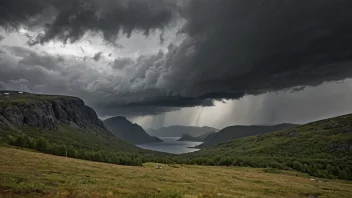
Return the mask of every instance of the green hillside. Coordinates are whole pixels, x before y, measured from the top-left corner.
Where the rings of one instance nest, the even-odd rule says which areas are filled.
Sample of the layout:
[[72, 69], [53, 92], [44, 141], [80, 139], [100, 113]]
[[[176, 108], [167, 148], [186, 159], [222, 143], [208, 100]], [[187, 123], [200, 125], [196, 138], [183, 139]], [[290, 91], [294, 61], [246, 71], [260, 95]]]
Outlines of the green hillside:
[[216, 133], [212, 134], [208, 136], [204, 139], [203, 144], [199, 145], [198, 148], [208, 148], [217, 145], [217, 144], [231, 140], [255, 135], [263, 134], [279, 130], [292, 128], [297, 126], [299, 125], [292, 124], [288, 124], [284, 123], [286, 124], [282, 124], [270, 126], [233, 126], [227, 127], [223, 129]]
[[[129, 165], [141, 165], [143, 160], [142, 156], [147, 157], [150, 155], [156, 156], [161, 155], [155, 152], [146, 151], [127, 143], [116, 137], [109, 131], [106, 128], [93, 109], [85, 105], [81, 99], [67, 96], [62, 96], [44, 95], [25, 93], [11, 92], [5, 91], [0, 95], [0, 142], [6, 143], [10, 145], [34, 149], [46, 153], [57, 155], [97, 161]], [[7, 96], [3, 93], [10, 93]]]
[[352, 114], [319, 121], [296, 127], [292, 129], [287, 129], [265, 134], [237, 139], [223, 143], [211, 148], [202, 150], [198, 152], [187, 154], [180, 156], [180, 161], [184, 161], [195, 164], [248, 166], [257, 167], [270, 167], [280, 169], [296, 170], [301, 172], [305, 172], [315, 176], [330, 178], [352, 179]]
[[60, 124], [57, 130], [53, 130], [43, 129], [31, 127], [26, 127], [20, 128], [21, 132], [16, 131], [1, 129], [1, 136], [8, 138], [14, 138], [15, 142], [17, 137], [21, 137], [25, 138], [30, 137], [36, 139], [43, 138], [50, 142], [62, 145], [72, 146], [76, 148], [100, 150], [107, 150], [130, 151], [135, 151], [140, 149], [119, 139], [115, 137], [108, 133], [95, 133], [91, 131], [78, 129], [69, 125], [64, 124]]

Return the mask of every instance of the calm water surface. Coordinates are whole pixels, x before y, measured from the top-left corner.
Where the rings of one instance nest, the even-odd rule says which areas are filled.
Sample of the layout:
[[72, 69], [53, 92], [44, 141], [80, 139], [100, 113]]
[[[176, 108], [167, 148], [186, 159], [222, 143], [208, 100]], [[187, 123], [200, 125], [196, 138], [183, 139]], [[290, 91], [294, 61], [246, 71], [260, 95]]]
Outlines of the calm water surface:
[[137, 145], [139, 147], [145, 149], [163, 152], [169, 153], [178, 154], [193, 152], [200, 150], [201, 149], [190, 148], [188, 147], [193, 147], [202, 144], [202, 142], [179, 141], [176, 140], [180, 138], [181, 137], [158, 137], [164, 141], [164, 142], [149, 143]]

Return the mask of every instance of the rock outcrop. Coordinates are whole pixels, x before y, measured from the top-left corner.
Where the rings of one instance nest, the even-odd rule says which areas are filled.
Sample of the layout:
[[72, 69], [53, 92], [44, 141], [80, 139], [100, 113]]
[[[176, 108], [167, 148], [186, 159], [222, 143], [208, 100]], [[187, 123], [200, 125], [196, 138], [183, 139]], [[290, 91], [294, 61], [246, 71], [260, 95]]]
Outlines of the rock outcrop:
[[22, 96], [18, 99], [17, 96], [9, 96], [9, 98], [1, 98], [6, 96], [0, 96], [0, 122], [0, 126], [19, 129], [26, 126], [53, 130], [57, 129], [60, 123], [64, 123], [84, 129], [89, 129], [94, 132], [102, 131], [106, 131], [106, 128], [103, 123], [98, 117], [93, 109], [84, 104], [83, 100], [74, 97], [58, 96], [47, 96], [41, 95], [27, 94], [26, 96]]

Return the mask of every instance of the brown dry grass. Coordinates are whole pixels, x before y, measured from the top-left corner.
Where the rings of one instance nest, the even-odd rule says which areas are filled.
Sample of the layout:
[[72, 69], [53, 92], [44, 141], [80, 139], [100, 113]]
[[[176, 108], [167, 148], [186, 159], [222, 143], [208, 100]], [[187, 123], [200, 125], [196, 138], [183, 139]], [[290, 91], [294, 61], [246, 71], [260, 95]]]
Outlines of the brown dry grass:
[[0, 147], [0, 197], [101, 197], [264, 197], [340, 197], [352, 197], [352, 182], [333, 180], [312, 181], [305, 175], [293, 172], [266, 173], [263, 169], [228, 167], [218, 167], [171, 165], [161, 165], [164, 169], [155, 169], [156, 164], [148, 163], [141, 167], [132, 167], [107, 164], [60, 157], [27, 151], [12, 148]]

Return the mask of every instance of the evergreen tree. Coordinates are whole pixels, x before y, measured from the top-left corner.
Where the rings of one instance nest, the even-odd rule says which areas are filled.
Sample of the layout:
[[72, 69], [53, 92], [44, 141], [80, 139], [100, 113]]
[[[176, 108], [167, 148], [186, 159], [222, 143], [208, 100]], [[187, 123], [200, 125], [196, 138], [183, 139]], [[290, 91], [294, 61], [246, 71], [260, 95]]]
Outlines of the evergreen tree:
[[16, 136], [18, 137], [16, 138], [14, 143], [16, 146], [23, 147], [25, 146], [25, 140], [23, 136], [22, 135], [18, 135], [20, 136]]
[[67, 153], [68, 157], [77, 158], [78, 154], [77, 150], [73, 147], [72, 146], [68, 146], [67, 149]]
[[303, 167], [301, 163], [297, 161], [294, 161], [293, 166], [294, 169], [296, 170], [303, 171]]
[[48, 139], [43, 138], [45, 137], [41, 137], [37, 139], [36, 140], [36, 148], [38, 151], [42, 151], [43, 152], [47, 151], [49, 144], [47, 140]]
[[333, 174], [333, 167], [329, 164], [326, 165], [326, 170], [329, 174]]
[[348, 176], [345, 170], [341, 170], [343, 171], [339, 171], [338, 178], [340, 179], [347, 180], [348, 178]]
[[338, 176], [339, 176], [339, 167], [335, 166], [333, 166], [332, 171], [333, 175]]

